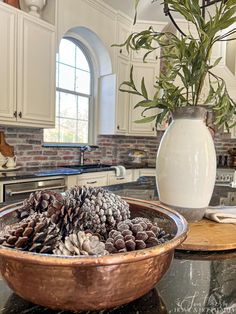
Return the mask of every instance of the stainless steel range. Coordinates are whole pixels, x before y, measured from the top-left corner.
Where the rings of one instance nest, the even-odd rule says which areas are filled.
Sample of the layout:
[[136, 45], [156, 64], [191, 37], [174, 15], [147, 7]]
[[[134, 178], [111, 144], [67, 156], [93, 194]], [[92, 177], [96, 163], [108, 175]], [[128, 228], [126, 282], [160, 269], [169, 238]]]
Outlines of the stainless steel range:
[[219, 168], [217, 169], [216, 178], [216, 185], [229, 185], [234, 181], [234, 177], [235, 169], [231, 168]]
[[63, 177], [53, 177], [51, 178], [42, 178], [39, 180], [29, 179], [31, 180], [20, 180], [22, 181], [16, 183], [12, 182], [3, 183], [1, 188], [2, 192], [0, 197], [0, 201], [5, 202], [13, 202], [20, 201], [28, 197], [31, 192], [35, 192], [41, 190], [51, 190], [59, 192], [64, 192], [66, 188], [65, 178]]

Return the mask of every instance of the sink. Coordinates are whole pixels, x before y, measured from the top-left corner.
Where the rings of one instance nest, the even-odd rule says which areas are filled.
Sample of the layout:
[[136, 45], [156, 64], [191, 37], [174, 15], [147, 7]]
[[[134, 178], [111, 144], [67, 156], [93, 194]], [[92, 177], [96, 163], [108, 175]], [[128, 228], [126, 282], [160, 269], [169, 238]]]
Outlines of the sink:
[[110, 170], [112, 165], [104, 164], [98, 163], [100, 164], [94, 164], [76, 165], [71, 165], [63, 166], [63, 168], [69, 168], [79, 170], [84, 173], [91, 172], [103, 171]]

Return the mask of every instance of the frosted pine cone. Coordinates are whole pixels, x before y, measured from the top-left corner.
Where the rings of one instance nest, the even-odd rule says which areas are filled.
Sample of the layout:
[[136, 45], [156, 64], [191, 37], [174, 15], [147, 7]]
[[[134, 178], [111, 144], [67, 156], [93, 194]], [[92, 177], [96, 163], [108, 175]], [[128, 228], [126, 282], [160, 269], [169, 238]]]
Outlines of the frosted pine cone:
[[78, 226], [80, 230], [90, 230], [95, 233], [98, 233], [107, 238], [109, 231], [115, 228], [119, 222], [126, 220], [130, 217], [129, 205], [119, 196], [112, 193], [101, 188], [88, 188], [87, 194], [81, 207]]
[[95, 235], [89, 232], [87, 233], [80, 231], [77, 233], [73, 233], [66, 237], [64, 241], [60, 241], [53, 252], [57, 255], [105, 255], [109, 253], [105, 250], [105, 245], [102, 241], [101, 243], [99, 236]]
[[53, 250], [57, 242], [60, 238], [59, 234], [59, 230], [56, 225], [51, 222], [49, 218], [47, 218], [45, 214], [39, 214], [35, 213], [30, 216], [15, 224], [6, 226], [5, 230], [2, 231], [0, 235], [0, 244], [8, 247], [15, 248], [32, 252], [43, 253], [52, 253]]
[[120, 222], [117, 226], [117, 230], [113, 230], [109, 232], [109, 237], [106, 241], [105, 246], [106, 250], [110, 253], [118, 253], [143, 249], [158, 245], [163, 243], [169, 239], [170, 235], [165, 233], [163, 230], [146, 218], [139, 217], [131, 220], [127, 220], [123, 222]]
[[75, 202], [77, 206], [81, 207], [84, 202], [85, 198], [87, 197], [88, 193], [90, 193], [91, 188], [90, 188], [83, 186], [76, 186], [72, 187], [68, 190], [65, 192], [66, 198], [73, 200], [74, 204]]

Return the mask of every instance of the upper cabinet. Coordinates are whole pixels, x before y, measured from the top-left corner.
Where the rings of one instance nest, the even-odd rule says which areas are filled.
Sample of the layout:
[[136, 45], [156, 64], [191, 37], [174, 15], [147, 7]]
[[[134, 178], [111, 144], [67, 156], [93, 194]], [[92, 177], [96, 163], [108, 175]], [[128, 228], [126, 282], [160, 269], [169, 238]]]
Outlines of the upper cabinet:
[[116, 132], [120, 134], [125, 133], [123, 134], [127, 133], [128, 129], [129, 121], [129, 113], [128, 115], [130, 104], [130, 94], [119, 91], [119, 87], [122, 83], [123, 82], [129, 80], [130, 70], [130, 65], [129, 61], [125, 58], [121, 57], [118, 57], [117, 64], [117, 77], [116, 96], [117, 100], [116, 105], [117, 106], [116, 111], [116, 121], [117, 119], [116, 128]]
[[0, 121], [10, 121], [15, 119], [14, 114], [16, 106], [16, 30], [17, 16], [16, 12], [12, 10], [6, 6], [0, 6], [0, 19], [1, 23], [0, 32], [1, 45], [0, 50]]
[[[160, 67], [159, 54], [158, 50], [152, 54], [149, 55], [145, 63], [143, 61], [144, 51], [137, 52], [133, 51], [127, 52], [126, 47], [115, 47], [116, 51], [116, 68], [114, 74], [101, 78], [100, 83], [100, 117], [99, 134], [115, 134], [139, 136], [156, 136], [156, 131], [153, 123], [136, 123], [136, 121], [142, 118], [141, 114], [142, 110], [134, 107], [141, 99], [135, 95], [119, 91], [120, 84], [125, 81], [129, 81], [130, 77], [130, 69], [133, 64], [133, 68], [134, 80], [137, 88], [141, 89], [141, 82], [143, 77], [144, 77], [147, 90], [151, 98], [155, 92], [154, 86], [156, 78], [159, 74]], [[127, 22], [118, 15], [117, 24], [117, 28], [116, 43], [120, 44], [125, 42], [125, 41], [132, 32], [147, 29], [149, 25], [142, 23], [132, 28], [132, 21]], [[153, 26], [155, 29], [160, 30], [164, 27], [165, 23], [159, 23]]]
[[3, 3], [0, 3], [0, 18], [2, 22], [0, 30], [0, 38], [1, 42], [0, 53], [0, 124], [20, 126], [41, 127], [53, 127], [55, 123], [55, 59], [56, 55], [55, 48], [55, 26], [38, 18], [31, 16], [24, 12], [11, 7]]
[[55, 57], [55, 36], [54, 27], [39, 20], [35, 24], [35, 20], [27, 16], [19, 16], [18, 21], [18, 63], [17, 80], [18, 84], [17, 93], [17, 110], [20, 123], [30, 123], [45, 126], [53, 126], [55, 117], [55, 66], [56, 62]]
[[[118, 19], [117, 24], [117, 26], [116, 31], [117, 29], [116, 38], [116, 43], [119, 44], [123, 44], [126, 40], [130, 34], [131, 32], [131, 26], [128, 25], [123, 23]], [[125, 47], [116, 47], [118, 53], [117, 54], [122, 57], [127, 59], [128, 61], [130, 58], [129, 53]]]
[[[129, 116], [129, 134], [135, 135], [152, 136], [156, 135], [154, 123], [137, 123], [136, 121], [141, 119], [142, 108], [134, 108], [137, 103], [143, 99], [141, 97], [133, 94], [130, 95]], [[143, 76], [145, 79], [145, 84], [148, 94], [151, 99], [155, 92], [154, 83], [159, 71], [158, 67], [154, 64], [138, 62], [133, 64], [133, 76], [138, 88], [142, 89], [141, 88], [141, 83]], [[150, 110], [148, 114], [150, 115]]]

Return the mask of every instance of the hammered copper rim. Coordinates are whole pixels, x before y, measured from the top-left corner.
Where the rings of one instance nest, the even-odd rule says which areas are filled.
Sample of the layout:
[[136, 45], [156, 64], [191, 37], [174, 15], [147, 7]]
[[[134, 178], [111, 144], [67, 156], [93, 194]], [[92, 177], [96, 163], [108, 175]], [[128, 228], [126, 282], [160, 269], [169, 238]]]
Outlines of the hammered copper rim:
[[[171, 251], [186, 239], [188, 230], [188, 226], [186, 221], [183, 216], [168, 207], [163, 205], [158, 202], [153, 202], [129, 198], [122, 198], [130, 204], [134, 204], [155, 210], [165, 217], [167, 217], [175, 223], [177, 230], [175, 237], [169, 241], [163, 244], [146, 249], [124, 253], [120, 253], [112, 255], [102, 256], [99, 257], [95, 256], [84, 257], [68, 256], [64, 257], [50, 254], [44, 254], [27, 252], [5, 247], [0, 245], [0, 254], [6, 257], [10, 257], [16, 260], [30, 261], [32, 263], [44, 265], [54, 265], [58, 266], [73, 265], [100, 266], [127, 263], [134, 261], [139, 261]], [[1, 217], [8, 213], [16, 210], [23, 202], [18, 203], [7, 206], [0, 209], [0, 217]]]

